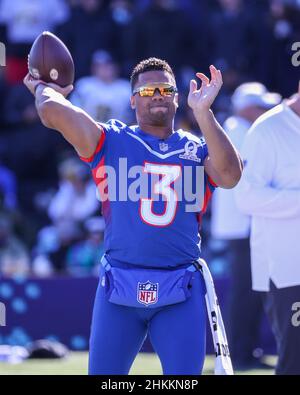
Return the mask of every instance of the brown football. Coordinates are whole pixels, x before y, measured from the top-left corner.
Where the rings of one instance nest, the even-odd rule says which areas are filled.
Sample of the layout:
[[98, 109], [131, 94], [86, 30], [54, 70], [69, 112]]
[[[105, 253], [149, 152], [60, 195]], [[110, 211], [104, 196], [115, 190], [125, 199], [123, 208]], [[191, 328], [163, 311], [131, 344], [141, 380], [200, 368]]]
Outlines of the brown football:
[[28, 65], [29, 73], [36, 79], [42, 80], [48, 83], [51, 82], [55, 83], [63, 87], [74, 83], [74, 63], [71, 55], [68, 49], [60, 39], [51, 32], [45, 31], [38, 36], [34, 42], [31, 48], [28, 59]]

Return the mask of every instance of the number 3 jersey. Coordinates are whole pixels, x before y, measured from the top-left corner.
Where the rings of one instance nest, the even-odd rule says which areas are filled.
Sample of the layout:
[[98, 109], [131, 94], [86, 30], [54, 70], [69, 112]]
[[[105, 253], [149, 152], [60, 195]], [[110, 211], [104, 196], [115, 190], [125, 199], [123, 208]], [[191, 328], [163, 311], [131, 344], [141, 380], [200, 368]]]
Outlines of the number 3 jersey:
[[107, 257], [112, 263], [129, 264], [144, 267], [156, 267], [169, 268], [188, 265], [200, 257], [200, 236], [199, 232], [201, 217], [205, 210], [211, 194], [216, 186], [204, 171], [204, 161], [208, 153], [205, 141], [183, 130], [174, 131], [167, 139], [160, 139], [141, 130], [137, 125], [129, 126], [117, 120], [111, 120], [106, 123], [99, 124], [102, 129], [100, 140], [93, 156], [89, 158], [80, 158], [90, 165], [97, 188], [97, 193], [102, 203], [102, 213], [106, 222], [105, 237], [105, 249]]

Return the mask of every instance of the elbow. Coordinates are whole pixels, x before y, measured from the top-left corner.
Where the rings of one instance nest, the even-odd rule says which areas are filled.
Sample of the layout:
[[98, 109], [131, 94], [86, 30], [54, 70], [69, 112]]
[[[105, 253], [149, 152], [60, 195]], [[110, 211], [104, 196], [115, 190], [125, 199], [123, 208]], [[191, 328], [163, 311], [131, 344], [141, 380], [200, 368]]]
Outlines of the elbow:
[[231, 188], [235, 187], [239, 182], [241, 179], [243, 171], [243, 167], [241, 165], [236, 171], [234, 175], [232, 180], [233, 184], [232, 184], [233, 186]]
[[221, 181], [217, 184], [222, 188], [227, 189], [231, 189], [237, 186], [242, 176], [243, 170], [243, 162], [239, 155], [238, 154], [236, 160], [229, 162], [226, 167], [224, 167], [220, 176]]
[[236, 168], [229, 170], [225, 171], [222, 178], [221, 182], [219, 184], [220, 187], [227, 189], [231, 189], [235, 187], [239, 182], [241, 178], [242, 174], [242, 168], [240, 167], [236, 167]]
[[240, 157], [237, 159], [239, 159], [238, 163], [234, 166], [232, 168], [230, 174], [230, 180], [228, 188], [230, 189], [236, 187], [239, 182], [242, 176], [243, 170], [243, 163]]
[[228, 189], [232, 189], [232, 188], [236, 187], [240, 180], [242, 175], [242, 171], [238, 171], [234, 173], [233, 173], [230, 178], [228, 182], [227, 187]]

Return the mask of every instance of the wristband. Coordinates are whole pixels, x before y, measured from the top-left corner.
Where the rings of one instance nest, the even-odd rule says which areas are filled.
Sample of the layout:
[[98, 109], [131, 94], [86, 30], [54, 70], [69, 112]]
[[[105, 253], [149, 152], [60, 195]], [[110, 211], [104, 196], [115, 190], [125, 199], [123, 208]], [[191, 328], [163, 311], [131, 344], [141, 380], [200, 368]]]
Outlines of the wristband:
[[41, 85], [44, 85], [46, 88], [46, 85], [42, 82], [40, 82], [35, 86], [34, 91], [34, 96], [36, 93], [37, 88]]

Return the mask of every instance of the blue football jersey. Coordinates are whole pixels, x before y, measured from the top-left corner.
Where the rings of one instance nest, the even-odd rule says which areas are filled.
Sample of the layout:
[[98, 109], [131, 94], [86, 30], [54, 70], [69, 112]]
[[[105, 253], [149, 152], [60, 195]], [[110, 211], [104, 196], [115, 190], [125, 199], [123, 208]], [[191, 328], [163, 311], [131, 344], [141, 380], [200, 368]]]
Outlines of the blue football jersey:
[[94, 155], [89, 159], [80, 158], [89, 163], [102, 203], [102, 213], [106, 222], [105, 237], [105, 250], [110, 263], [130, 264], [143, 267], [168, 268], [189, 265], [200, 256], [200, 243], [199, 224], [215, 185], [204, 172], [204, 160], [208, 154], [205, 140], [182, 130], [177, 130], [166, 139], [161, 139], [145, 132], [136, 125], [130, 127], [118, 120], [111, 120], [106, 123], [101, 123], [102, 134]]

